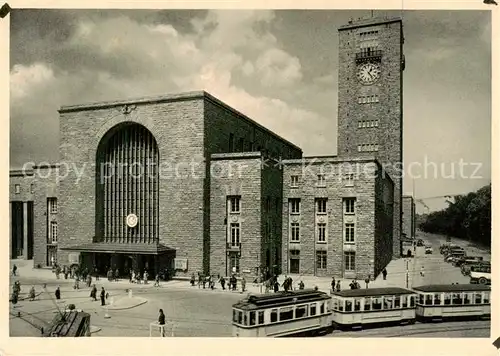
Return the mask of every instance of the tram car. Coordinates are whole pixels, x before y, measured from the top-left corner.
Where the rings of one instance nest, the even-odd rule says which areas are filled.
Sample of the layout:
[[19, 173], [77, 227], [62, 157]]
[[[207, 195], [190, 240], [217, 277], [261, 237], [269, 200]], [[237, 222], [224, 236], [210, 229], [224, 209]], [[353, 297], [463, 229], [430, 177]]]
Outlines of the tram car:
[[329, 331], [331, 327], [331, 312], [330, 308], [331, 298], [328, 294], [315, 290], [298, 290], [300, 291], [279, 292], [271, 294], [251, 295], [233, 306], [233, 337], [273, 337], [296, 336], [307, 336]]
[[90, 314], [82, 311], [72, 310], [59, 313], [55, 316], [50, 325], [47, 329], [42, 331], [43, 337], [91, 337], [90, 328]]
[[469, 284], [456, 284], [452, 285], [426, 285], [412, 288], [418, 295], [416, 306], [416, 316], [418, 321], [439, 321], [455, 319], [490, 318], [491, 313], [490, 296], [490, 287], [482, 284], [477, 285]]
[[416, 319], [415, 308], [416, 293], [407, 289], [401, 288], [375, 288], [346, 290], [332, 293], [332, 322], [335, 327], [341, 329], [347, 329], [361, 328], [364, 326], [368, 326], [372, 327], [387, 324], [414, 324]]

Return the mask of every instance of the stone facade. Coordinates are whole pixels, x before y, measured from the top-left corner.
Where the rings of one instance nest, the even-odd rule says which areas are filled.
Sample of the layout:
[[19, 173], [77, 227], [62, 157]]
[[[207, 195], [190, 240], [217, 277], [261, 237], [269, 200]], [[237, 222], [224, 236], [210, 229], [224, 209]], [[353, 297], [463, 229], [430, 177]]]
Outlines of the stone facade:
[[403, 215], [402, 219], [403, 231], [404, 236], [409, 239], [414, 239], [415, 237], [416, 227], [415, 220], [416, 208], [414, 200], [412, 196], [403, 196]]
[[[302, 160], [289, 160], [284, 162], [283, 183], [283, 227], [282, 268], [285, 273], [305, 275], [332, 276], [339, 278], [374, 278], [391, 259], [392, 253], [392, 225], [389, 217], [392, 216], [391, 195], [393, 188], [391, 179], [383, 174], [382, 168], [374, 158], [358, 158], [347, 160], [336, 157], [309, 157]], [[299, 237], [294, 236], [293, 224], [298, 224]], [[326, 228], [326, 236], [320, 236], [320, 226]], [[347, 203], [353, 201], [352, 209], [347, 208]], [[348, 257], [355, 261], [346, 263]], [[299, 207], [292, 207], [299, 200]], [[297, 258], [300, 262], [294, 268], [291, 264], [297, 264]], [[323, 256], [326, 252], [326, 264]], [[352, 234], [347, 230], [354, 229]]]
[[[403, 118], [402, 114], [403, 96], [403, 74], [404, 66], [402, 22], [400, 18], [391, 19], [381, 19], [373, 18], [353, 22], [339, 28], [339, 80], [338, 119], [338, 155], [344, 157], [353, 157], [375, 155], [394, 182], [394, 190], [393, 255], [398, 258], [401, 254], [401, 246], [400, 242], [401, 230], [402, 198], [403, 136]], [[358, 70], [364, 63], [373, 63], [380, 66], [380, 79], [367, 85], [360, 82], [357, 77]]]

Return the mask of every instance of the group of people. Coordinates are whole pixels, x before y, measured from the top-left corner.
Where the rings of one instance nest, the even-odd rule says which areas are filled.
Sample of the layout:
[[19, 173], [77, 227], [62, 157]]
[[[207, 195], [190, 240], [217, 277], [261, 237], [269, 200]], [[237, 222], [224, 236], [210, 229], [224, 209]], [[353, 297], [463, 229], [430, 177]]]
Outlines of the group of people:
[[[133, 271], [135, 270], [131, 269], [129, 271], [129, 282], [131, 283], [135, 283], [139, 284], [142, 283], [147, 284], [148, 282], [149, 274], [147, 270], [145, 270], [142, 274], [138, 271]], [[157, 275], [155, 280], [158, 280], [158, 284], [159, 282], [159, 275]]]
[[[208, 275], [210, 276], [205, 276], [199, 273], [198, 274], [197, 284], [198, 288], [206, 289], [208, 284], [208, 289], [215, 289], [216, 280], [221, 286], [222, 290], [226, 290], [226, 279], [222, 276], [218, 275], [216, 276]], [[228, 278], [227, 285], [227, 289], [231, 291], [236, 291], [237, 289], [238, 280], [235, 274], [233, 274]], [[244, 276], [240, 279], [241, 291], [243, 293], [246, 289], [246, 280]], [[191, 286], [195, 286], [196, 282], [196, 278], [193, 272], [190, 279]]]

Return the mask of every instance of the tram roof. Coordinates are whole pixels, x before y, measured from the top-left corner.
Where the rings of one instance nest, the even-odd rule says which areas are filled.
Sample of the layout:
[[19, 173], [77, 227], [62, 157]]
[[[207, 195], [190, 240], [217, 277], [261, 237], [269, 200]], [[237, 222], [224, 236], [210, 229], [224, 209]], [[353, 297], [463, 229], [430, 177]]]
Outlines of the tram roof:
[[490, 286], [486, 285], [476, 284], [441, 284], [439, 285], [425, 285], [413, 288], [414, 290], [422, 292], [430, 292], [428, 293], [437, 292], [456, 292], [479, 291], [487, 291], [491, 290]]
[[367, 297], [372, 296], [395, 295], [411, 294], [415, 293], [410, 290], [402, 288], [392, 287], [385, 288], [379, 288], [357, 289], [351, 289], [332, 293], [337, 296], [344, 297]]
[[242, 309], [254, 309], [265, 308], [277, 305], [283, 306], [284, 305], [288, 305], [331, 298], [324, 292], [313, 290], [301, 290], [299, 291], [279, 292], [271, 294], [251, 295], [232, 306], [235, 308]]

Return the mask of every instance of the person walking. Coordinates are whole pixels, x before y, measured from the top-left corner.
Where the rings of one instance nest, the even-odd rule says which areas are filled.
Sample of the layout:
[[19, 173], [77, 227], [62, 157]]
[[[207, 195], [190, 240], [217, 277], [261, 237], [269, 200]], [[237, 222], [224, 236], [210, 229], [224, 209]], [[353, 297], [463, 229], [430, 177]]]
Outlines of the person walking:
[[382, 272], [383, 276], [383, 280], [386, 280], [387, 276], [387, 271], [385, 267]]
[[331, 286], [332, 292], [335, 291], [336, 284], [335, 277], [332, 276]]
[[420, 274], [423, 278], [425, 275], [425, 270], [423, 264], [421, 267]]
[[225, 291], [225, 280], [223, 276], [220, 277], [220, 283], [223, 291], [224, 289]]
[[155, 282], [154, 287], [160, 287], [160, 277], [158, 273], [157, 273], [155, 277]]
[[16, 277], [17, 269], [17, 265], [15, 264], [14, 263], [12, 271], [14, 277], [15, 275]]
[[191, 286], [194, 286], [195, 282], [195, 276], [194, 271], [191, 276], [190, 281]]
[[165, 329], [164, 331], [165, 325], [165, 315], [162, 309], [159, 309], [159, 311], [158, 324], [163, 327], [160, 328], [162, 338], [163, 337], [165, 337]]
[[305, 286], [303, 281], [301, 280], [299, 283], [299, 290], [303, 290]]
[[105, 306], [105, 301], [106, 293], [104, 287], [102, 287], [100, 295], [101, 302], [101, 306]]
[[341, 290], [341, 282], [342, 281], [338, 280], [336, 286], [336, 292], [340, 292]]
[[92, 301], [97, 301], [97, 296], [96, 298], [97, 290], [96, 285], [94, 284], [90, 294], [90, 297], [94, 300]]
[[55, 294], [56, 300], [60, 300], [61, 298], [61, 294], [60, 287], [58, 286], [55, 291]]
[[244, 276], [243, 276], [241, 280], [242, 293], [245, 292], [246, 284], [246, 280]]
[[368, 289], [368, 287], [370, 280], [370, 276], [369, 276], [365, 279], [366, 289]]
[[30, 290], [29, 297], [29, 301], [34, 301], [36, 296], [35, 288], [33, 285]]

